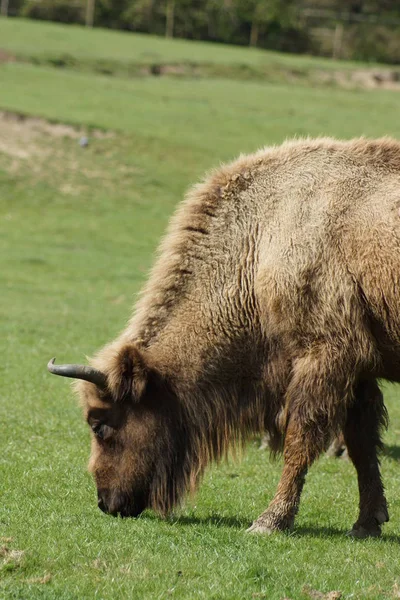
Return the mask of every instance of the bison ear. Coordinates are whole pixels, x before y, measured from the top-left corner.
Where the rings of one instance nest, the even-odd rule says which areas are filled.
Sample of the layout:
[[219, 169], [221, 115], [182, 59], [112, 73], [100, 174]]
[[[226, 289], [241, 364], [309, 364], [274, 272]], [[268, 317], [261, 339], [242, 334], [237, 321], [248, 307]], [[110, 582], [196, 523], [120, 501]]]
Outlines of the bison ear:
[[108, 378], [109, 386], [113, 392], [113, 395], [116, 401], [121, 401], [130, 397], [136, 402], [139, 401], [145, 390], [149, 374], [149, 369], [142, 354], [134, 344], [129, 345], [127, 344], [118, 351]]

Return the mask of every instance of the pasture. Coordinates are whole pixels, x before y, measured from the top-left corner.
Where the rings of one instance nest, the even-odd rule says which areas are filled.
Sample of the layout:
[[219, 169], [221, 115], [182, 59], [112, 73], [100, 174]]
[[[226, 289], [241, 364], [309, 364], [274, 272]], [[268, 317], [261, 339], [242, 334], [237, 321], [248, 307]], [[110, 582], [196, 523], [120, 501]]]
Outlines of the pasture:
[[[123, 328], [153, 260], [154, 253], [169, 218], [188, 186], [201, 178], [205, 171], [240, 154], [299, 135], [332, 135], [338, 137], [400, 135], [398, 91], [352, 90], [257, 80], [174, 77], [130, 77], [124, 68], [112, 77], [92, 71], [88, 61], [84, 69], [56, 69], [50, 62], [30, 60], [34, 54], [85, 56], [87, 48], [93, 61], [111, 58], [118, 65], [130, 43], [133, 57], [165, 43], [174, 58], [211, 62], [228, 61], [237, 66], [256, 59], [268, 62], [268, 53], [214, 46], [162, 40], [113, 32], [93, 31], [32, 22], [0, 20], [0, 47], [21, 57], [21, 62], [0, 63], [0, 320], [2, 338], [0, 368], [0, 599], [81, 599], [158, 598], [234, 600], [253, 599], [392, 599], [400, 597], [400, 405], [398, 388], [385, 384], [384, 391], [391, 420], [382, 467], [391, 517], [381, 539], [356, 540], [345, 537], [357, 515], [358, 496], [355, 472], [350, 462], [324, 457], [309, 472], [295, 529], [290, 535], [249, 536], [244, 531], [269, 503], [280, 475], [281, 461], [272, 462], [252, 439], [243, 458], [210, 468], [197, 495], [164, 521], [147, 511], [138, 520], [113, 518], [98, 511], [94, 484], [85, 469], [89, 451], [89, 432], [67, 381], [47, 374], [46, 363], [54, 355], [61, 362], [82, 362]], [[273, 56], [286, 64], [313, 60]], [[81, 148], [79, 138], [89, 136], [89, 146]]]

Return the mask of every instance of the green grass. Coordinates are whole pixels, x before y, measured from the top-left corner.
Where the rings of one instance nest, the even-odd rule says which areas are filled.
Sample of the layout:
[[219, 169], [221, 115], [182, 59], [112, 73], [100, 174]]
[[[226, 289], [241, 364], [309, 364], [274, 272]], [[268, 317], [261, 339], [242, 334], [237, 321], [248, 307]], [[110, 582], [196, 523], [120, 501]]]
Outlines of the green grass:
[[198, 175], [202, 173], [203, 167], [212, 166], [219, 159], [227, 159], [242, 151], [251, 151], [262, 145], [278, 142], [288, 136], [329, 134], [345, 137], [363, 134], [371, 136], [400, 134], [397, 94], [390, 91], [352, 92], [336, 89], [315, 89], [311, 92], [307, 87], [218, 80], [202, 80], [162, 78], [150, 78], [137, 80], [110, 78], [28, 65], [7, 64], [0, 66], [1, 87], [0, 107], [73, 123], [114, 129], [162, 143], [158, 155], [177, 147], [182, 154], [200, 153]]
[[[317, 85], [336, 82], [329, 75], [337, 71], [347, 73], [365, 66], [360, 63], [336, 61], [330, 59], [291, 55], [251, 48], [204, 42], [195, 42], [184, 40], [171, 40], [156, 36], [100, 29], [89, 30], [83, 27], [44, 22], [34, 22], [22, 19], [0, 19], [0, 49], [22, 61], [115, 75], [138, 76], [148, 74], [151, 67], [162, 69], [166, 65], [172, 66], [176, 75], [195, 75], [199, 77], [222, 77], [234, 79], [267, 80], [276, 82], [289, 80], [309, 81]], [[384, 65], [379, 69], [388, 69]]]
[[120, 62], [137, 62], [142, 64], [191, 62], [198, 63], [227, 64], [225, 65], [239, 64], [255, 66], [272, 61], [281, 65], [288, 65], [293, 69], [296, 65], [307, 66], [313, 64], [336, 67], [343, 66], [349, 68], [356, 63], [349, 63], [283, 54], [275, 52], [206, 42], [196, 42], [184, 40], [172, 40], [152, 35], [137, 34], [96, 28], [89, 30], [81, 26], [67, 25], [45, 22], [35, 22], [19, 19], [0, 19], [0, 48], [21, 56], [41, 57], [70, 55], [80, 60], [93, 59], [114, 60]]
[[[79, 361], [115, 336], [125, 325], [135, 296], [146, 277], [156, 247], [170, 215], [188, 185], [217, 163], [292, 135], [400, 135], [397, 94], [389, 92], [361, 92], [215, 80], [113, 78], [10, 63], [0, 66], [0, 108], [71, 124], [90, 132], [90, 146], [82, 150], [73, 131], [64, 136], [35, 122], [0, 121], [0, 329], [2, 337], [0, 360], [0, 598], [9, 599], [230, 599], [308, 599], [313, 589], [325, 593], [339, 589], [345, 598], [368, 599], [397, 597], [400, 580], [399, 562], [400, 522], [400, 412], [397, 387], [384, 387], [392, 423], [382, 464], [391, 516], [381, 540], [356, 541], [344, 536], [356, 517], [358, 500], [355, 472], [350, 463], [322, 457], [309, 473], [295, 530], [291, 535], [246, 536], [245, 528], [266, 506], [280, 477], [281, 461], [273, 462], [251, 441], [243, 461], [215, 466], [207, 474], [198, 494], [164, 521], [147, 512], [138, 520], [112, 519], [96, 509], [95, 486], [86, 470], [90, 436], [68, 382], [46, 374], [46, 361], [55, 354], [62, 361]], [[34, 39], [20, 36], [14, 43], [30, 47]]]

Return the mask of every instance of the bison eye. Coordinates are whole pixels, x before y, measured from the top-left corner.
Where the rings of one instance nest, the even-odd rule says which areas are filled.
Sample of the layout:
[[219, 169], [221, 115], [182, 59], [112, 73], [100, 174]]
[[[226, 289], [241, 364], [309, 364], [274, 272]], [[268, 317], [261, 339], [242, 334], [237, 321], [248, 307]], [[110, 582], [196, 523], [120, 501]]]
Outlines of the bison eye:
[[113, 429], [107, 425], [103, 423], [95, 423], [91, 425], [92, 432], [93, 431], [97, 438], [104, 440], [111, 436]]

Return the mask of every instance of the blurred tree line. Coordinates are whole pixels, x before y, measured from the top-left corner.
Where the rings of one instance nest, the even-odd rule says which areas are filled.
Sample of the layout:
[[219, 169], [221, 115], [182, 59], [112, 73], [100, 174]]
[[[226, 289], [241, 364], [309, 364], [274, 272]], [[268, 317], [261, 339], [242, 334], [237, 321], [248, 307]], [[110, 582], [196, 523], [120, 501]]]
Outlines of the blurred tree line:
[[400, 0], [310, 0], [200, 0], [0, 0], [8, 5], [8, 14], [72, 23], [85, 23], [91, 25], [198, 40], [208, 40], [234, 44], [255, 46], [283, 51], [333, 56], [340, 58], [400, 63]]

